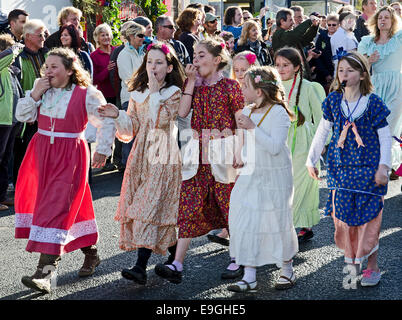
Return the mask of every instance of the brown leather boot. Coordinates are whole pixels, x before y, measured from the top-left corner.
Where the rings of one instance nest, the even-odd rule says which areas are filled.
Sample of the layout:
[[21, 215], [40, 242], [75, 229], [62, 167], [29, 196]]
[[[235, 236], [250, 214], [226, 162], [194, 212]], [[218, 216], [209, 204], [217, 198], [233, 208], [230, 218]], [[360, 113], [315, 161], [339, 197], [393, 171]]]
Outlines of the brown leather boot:
[[51, 288], [55, 286], [55, 281], [57, 274], [57, 267], [58, 263], [61, 259], [61, 257], [57, 255], [40, 254], [40, 257], [36, 272], [31, 276], [24, 276], [21, 280], [24, 285], [30, 288], [43, 293], [51, 293]]
[[96, 246], [90, 246], [88, 247], [82, 248], [81, 250], [85, 255], [85, 257], [83, 265], [79, 271], [78, 274], [79, 277], [85, 277], [90, 276], [95, 272], [95, 268], [99, 265], [101, 260], [100, 261], [99, 255], [98, 255]]

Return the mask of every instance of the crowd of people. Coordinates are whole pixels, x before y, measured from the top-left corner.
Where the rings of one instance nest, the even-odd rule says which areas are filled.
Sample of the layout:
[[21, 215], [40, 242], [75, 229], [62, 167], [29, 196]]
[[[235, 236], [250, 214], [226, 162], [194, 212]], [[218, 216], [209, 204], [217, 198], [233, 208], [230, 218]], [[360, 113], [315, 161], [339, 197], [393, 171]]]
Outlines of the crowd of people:
[[[401, 6], [399, 2], [378, 9], [376, 0], [362, 0], [362, 13], [347, 5], [326, 16], [315, 11], [306, 16], [301, 6], [279, 9], [274, 20], [266, 17], [264, 7], [257, 17], [237, 6], [227, 7], [218, 31], [219, 18], [211, 5], [191, 4], [181, 12], [176, 20], [164, 15], [152, 20], [141, 16], [123, 23], [120, 32], [121, 46], [114, 46], [111, 27], [105, 22], [97, 26], [93, 34], [94, 44], [84, 40], [80, 23], [83, 14], [75, 7], [65, 7], [58, 14], [59, 30], [51, 35], [41, 20], [31, 19], [26, 11], [17, 8], [8, 14], [9, 27], [0, 36], [1, 97], [0, 104], [0, 211], [15, 209], [15, 237], [28, 239], [27, 251], [41, 253], [35, 274], [21, 278], [23, 285], [42, 292], [50, 292], [52, 277], [63, 254], [80, 249], [85, 257], [78, 274], [82, 277], [92, 275], [101, 261], [97, 250], [98, 232], [91, 194], [92, 168], [125, 172], [115, 219], [120, 225], [119, 247], [125, 251], [138, 250], [137, 261], [121, 271], [123, 277], [142, 285], [147, 284], [147, 264], [151, 254], [169, 255], [165, 263], [156, 265], [155, 274], [173, 283], [181, 283], [186, 254], [192, 238], [207, 235], [209, 240], [229, 247], [228, 267], [221, 274], [222, 279], [242, 279], [226, 288], [231, 291], [244, 292], [257, 288], [256, 267], [275, 263], [282, 271], [274, 287], [280, 290], [294, 287], [296, 279], [292, 263], [300, 245], [314, 237], [313, 227], [320, 222], [319, 198], [320, 158], [326, 163], [329, 195], [324, 214], [332, 216], [335, 227], [335, 244], [344, 251], [345, 262], [360, 272], [366, 258], [368, 267], [363, 271], [362, 286], [375, 286], [382, 278], [377, 259], [383, 205], [389, 179], [401, 177], [402, 91], [402, 55]], [[96, 147], [91, 160], [91, 144], [95, 141]]]

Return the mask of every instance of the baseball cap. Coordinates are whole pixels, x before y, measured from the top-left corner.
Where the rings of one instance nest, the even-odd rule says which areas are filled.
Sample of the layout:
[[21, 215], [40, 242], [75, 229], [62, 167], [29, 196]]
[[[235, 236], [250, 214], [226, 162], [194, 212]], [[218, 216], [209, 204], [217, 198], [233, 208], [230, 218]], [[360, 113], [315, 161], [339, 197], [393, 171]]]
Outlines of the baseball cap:
[[209, 12], [207, 14], [206, 12], [205, 21], [206, 22], [210, 22], [215, 20], [220, 19], [220, 17], [213, 14]]

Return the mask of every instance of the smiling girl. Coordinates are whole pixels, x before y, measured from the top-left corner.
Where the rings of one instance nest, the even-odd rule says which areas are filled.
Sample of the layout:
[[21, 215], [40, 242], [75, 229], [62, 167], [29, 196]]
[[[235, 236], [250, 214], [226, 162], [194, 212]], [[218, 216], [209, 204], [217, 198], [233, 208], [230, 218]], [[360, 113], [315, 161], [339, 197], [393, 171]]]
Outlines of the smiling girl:
[[[381, 275], [377, 261], [384, 197], [387, 191], [388, 176], [386, 171], [390, 169], [391, 141], [390, 129], [387, 122], [387, 117], [390, 112], [380, 97], [372, 93], [373, 87], [371, 83], [367, 61], [360, 53], [349, 53], [340, 57], [336, 72], [335, 92], [330, 93], [323, 103], [323, 116], [313, 140], [306, 164], [309, 173], [311, 177], [318, 180], [318, 169], [315, 167], [329, 133], [333, 131], [328, 153], [328, 160], [327, 181], [330, 191], [326, 207], [326, 214], [331, 215], [334, 221], [335, 231], [334, 239], [337, 246], [344, 251], [345, 262], [349, 265], [349, 269], [356, 277], [362, 263], [367, 259], [367, 269], [363, 271], [362, 286], [374, 286], [380, 281]], [[342, 91], [342, 82], [345, 87]]]
[[127, 251], [138, 250], [137, 263], [131, 269], [122, 269], [122, 276], [137, 283], [145, 285], [147, 280], [146, 267], [152, 252], [165, 255], [168, 250], [171, 255], [168, 260], [170, 264], [174, 258], [176, 241], [176, 227], [181, 181], [181, 164], [178, 145], [170, 124], [176, 121], [179, 109], [179, 104], [184, 77], [184, 70], [170, 47], [160, 42], [148, 45], [146, 54], [143, 62], [128, 84], [131, 95], [127, 113], [111, 104], [99, 108], [101, 114], [107, 117], [114, 118], [117, 128], [117, 137], [123, 142], [127, 143], [136, 137], [128, 159], [123, 181], [120, 198], [115, 218], [120, 224], [120, 236], [119, 245], [121, 249]]
[[88, 73], [84, 71], [75, 54], [70, 49], [58, 48], [50, 51], [45, 63], [44, 77], [36, 80], [32, 90], [26, 92], [25, 98], [20, 99], [17, 106], [16, 119], [22, 122], [30, 122], [38, 120], [38, 131], [31, 141], [19, 172], [15, 194], [15, 206], [16, 238], [28, 238], [27, 252], [40, 252], [39, 264], [34, 275], [21, 278], [23, 284], [40, 292], [50, 292], [51, 284], [51, 277], [55, 272], [58, 262], [63, 254], [79, 249], [85, 253], [85, 260], [78, 276], [87, 276], [92, 275], [100, 261], [95, 244], [99, 238], [88, 180], [89, 152], [83, 133], [89, 120], [98, 130], [96, 151], [93, 157], [93, 167], [99, 168], [104, 165], [106, 157], [110, 155], [115, 132], [113, 121], [101, 118], [97, 110], [98, 106], [107, 103], [101, 93], [92, 86]]

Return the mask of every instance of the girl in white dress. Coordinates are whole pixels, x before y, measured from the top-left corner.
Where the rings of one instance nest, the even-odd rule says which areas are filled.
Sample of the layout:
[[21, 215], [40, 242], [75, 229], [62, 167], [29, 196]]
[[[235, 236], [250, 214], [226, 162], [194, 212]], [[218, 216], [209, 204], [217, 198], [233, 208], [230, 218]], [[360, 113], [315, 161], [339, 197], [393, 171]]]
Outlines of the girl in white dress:
[[[244, 108], [242, 114], [237, 118], [239, 128], [243, 131], [245, 144], [243, 149], [249, 153], [245, 156], [235, 152], [234, 167], [240, 168], [240, 173], [231, 194], [229, 215], [230, 245], [230, 256], [236, 258], [236, 264], [245, 266], [244, 276], [241, 281], [229, 286], [228, 291], [242, 292], [255, 289], [257, 285], [256, 276], [256, 267], [268, 264], [274, 264], [282, 268], [280, 277], [275, 285], [276, 289], [286, 289], [294, 286], [295, 278], [292, 265], [292, 258], [298, 251], [298, 241], [293, 222], [291, 206], [293, 194], [292, 164], [289, 149], [287, 145], [287, 136], [293, 114], [289, 110], [284, 101], [284, 92], [278, 72], [272, 67], [252, 67], [246, 74], [242, 89], [246, 102], [254, 104]], [[254, 140], [246, 139], [246, 134], [254, 136]], [[248, 143], [254, 143], [254, 152], [250, 152], [253, 148]]]

